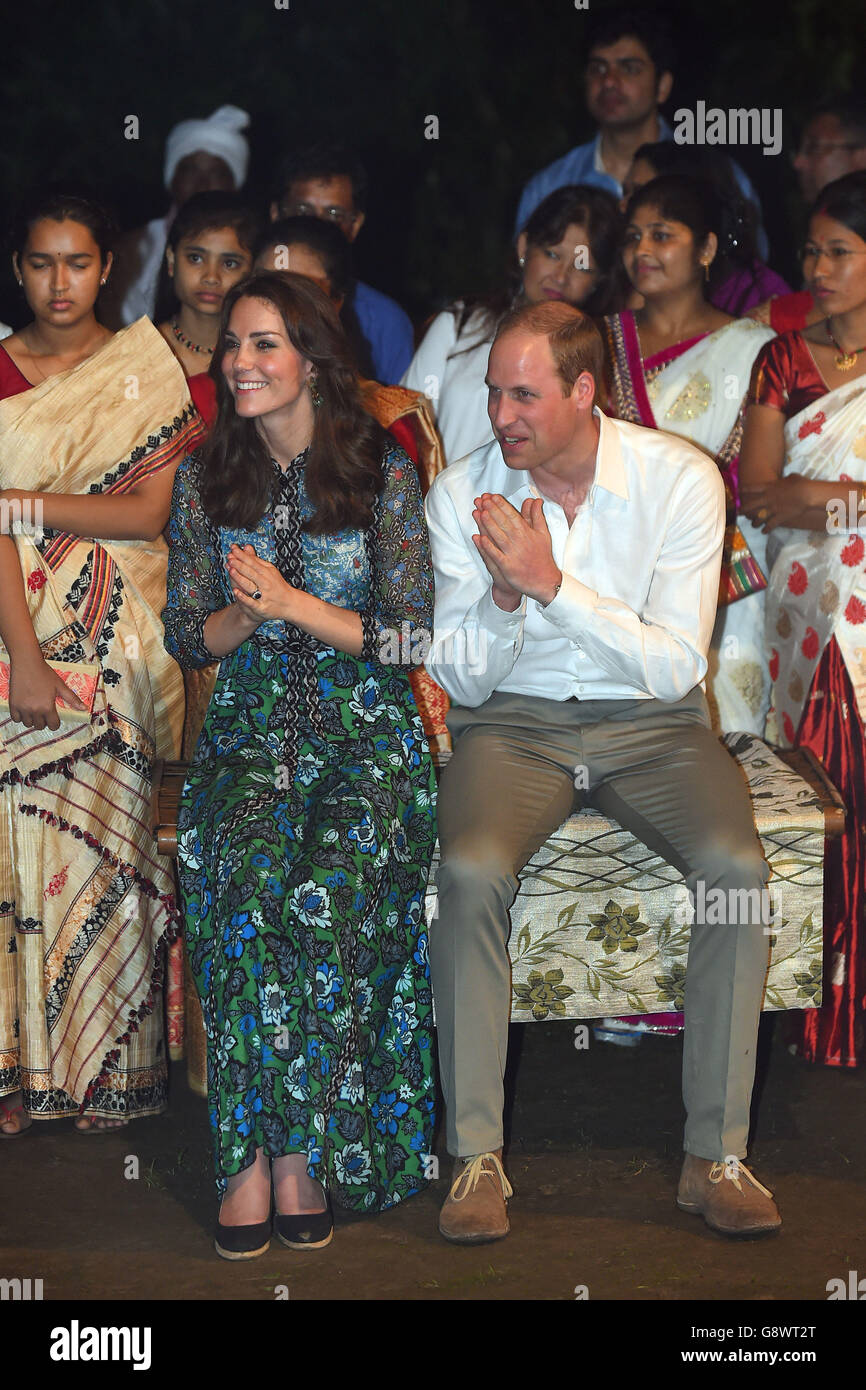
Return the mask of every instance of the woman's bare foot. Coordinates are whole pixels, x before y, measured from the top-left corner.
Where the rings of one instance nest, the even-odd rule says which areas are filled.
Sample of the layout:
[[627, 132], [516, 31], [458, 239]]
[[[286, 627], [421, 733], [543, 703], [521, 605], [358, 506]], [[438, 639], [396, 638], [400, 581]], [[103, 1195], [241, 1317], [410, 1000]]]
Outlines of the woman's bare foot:
[[294, 1154], [282, 1156], [271, 1161], [277, 1213], [287, 1216], [314, 1214], [327, 1210], [327, 1201], [321, 1184], [307, 1175], [307, 1160], [305, 1155]]
[[23, 1108], [23, 1094], [20, 1090], [0, 1099], [0, 1132], [5, 1137], [13, 1138], [30, 1128], [32, 1121]]
[[123, 1128], [128, 1124], [127, 1118], [110, 1118], [86, 1113], [75, 1118], [74, 1125], [75, 1129], [80, 1133], [99, 1132]]
[[270, 1215], [271, 1198], [270, 1191], [270, 1175], [268, 1161], [262, 1148], [257, 1148], [254, 1162], [240, 1173], [229, 1178], [219, 1214], [219, 1223], [225, 1226], [255, 1225], [267, 1221]]

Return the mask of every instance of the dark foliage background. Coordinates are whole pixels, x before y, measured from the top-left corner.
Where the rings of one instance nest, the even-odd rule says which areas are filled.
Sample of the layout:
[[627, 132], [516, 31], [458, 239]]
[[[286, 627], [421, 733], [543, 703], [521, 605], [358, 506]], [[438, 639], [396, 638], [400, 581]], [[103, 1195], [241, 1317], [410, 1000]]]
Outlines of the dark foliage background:
[[[0, 125], [0, 200], [8, 215], [24, 189], [45, 178], [88, 182], [112, 202], [125, 226], [138, 225], [168, 206], [161, 175], [164, 138], [172, 124], [230, 101], [250, 111], [253, 156], [248, 187], [258, 200], [267, 198], [274, 161], [288, 144], [328, 137], [354, 142], [369, 168], [372, 186], [368, 221], [357, 247], [363, 276], [401, 299], [418, 319], [457, 293], [489, 287], [500, 278], [518, 195], [525, 178], [592, 132], [582, 106], [580, 78], [589, 13], [568, 0], [292, 0], [285, 9], [270, 0], [45, 0], [37, 7], [7, 8], [4, 15], [3, 104]], [[712, 5], [672, 0], [679, 57], [668, 114], [701, 98], [711, 105], [781, 107], [785, 132], [783, 153], [773, 159], [754, 149], [734, 150], [761, 193], [776, 266], [796, 278], [794, 254], [802, 216], [789, 160], [804, 112], [821, 96], [862, 83], [866, 27], [864, 0], [716, 0]], [[5, 264], [0, 281], [0, 317], [22, 321], [14, 283]], [[140, 139], [124, 140], [124, 117], [138, 115]], [[426, 116], [439, 118], [439, 140], [424, 139]], [[588, 0], [595, 15], [606, 0]]]

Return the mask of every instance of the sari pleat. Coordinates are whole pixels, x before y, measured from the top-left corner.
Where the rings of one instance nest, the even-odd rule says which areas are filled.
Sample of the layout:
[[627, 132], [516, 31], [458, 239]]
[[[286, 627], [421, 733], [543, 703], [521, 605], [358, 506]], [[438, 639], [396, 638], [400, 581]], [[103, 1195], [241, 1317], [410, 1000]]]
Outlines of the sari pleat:
[[[767, 736], [784, 745], [808, 747], [820, 760], [845, 802], [847, 814], [843, 837], [824, 845], [824, 970], [820, 993], [811, 979], [802, 982], [816, 1006], [790, 1022], [800, 1056], [829, 1066], [855, 1067], [866, 1057], [866, 959], [863, 936], [866, 901], [866, 847], [863, 842], [866, 804], [866, 546], [855, 516], [849, 515], [846, 524], [820, 532], [778, 527], [770, 534], [766, 632], [773, 684]], [[793, 333], [770, 344], [760, 358], [750, 399], [784, 411], [785, 457], [783, 474], [796, 473], [823, 481], [839, 481], [840, 500], [850, 505], [849, 486], [866, 481], [866, 382], [861, 377], [821, 394], [814, 362], [802, 334]]]
[[866, 738], [849, 676], [837, 642], [831, 639], [823, 654], [807, 701], [796, 744], [815, 753], [835, 785], [845, 789], [847, 815], [845, 832], [840, 839], [825, 842], [824, 869], [824, 975], [821, 995], [813, 1001], [821, 1006], [791, 1017], [791, 1036], [805, 1060], [841, 1067], [856, 1067], [864, 1056], [864, 1010], [866, 1006], [866, 956], [863, 945], [863, 924], [866, 919], [866, 856], [863, 829], [866, 824]]

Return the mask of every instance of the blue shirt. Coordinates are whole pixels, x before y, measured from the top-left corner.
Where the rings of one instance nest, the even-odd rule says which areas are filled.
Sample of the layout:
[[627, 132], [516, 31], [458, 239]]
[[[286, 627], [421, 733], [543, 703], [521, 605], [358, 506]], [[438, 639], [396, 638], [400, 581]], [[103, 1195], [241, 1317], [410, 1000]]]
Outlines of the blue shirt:
[[402, 308], [392, 299], [361, 281], [356, 281], [353, 305], [361, 329], [370, 349], [375, 380], [391, 386], [398, 384], [409, 365], [414, 351], [414, 335], [411, 321]]
[[[517, 214], [515, 234], [519, 233], [536, 207], [553, 191], [568, 184], [583, 184], [607, 189], [619, 199], [622, 195], [622, 186], [602, 168], [600, 151], [601, 135], [600, 131], [594, 139], [573, 149], [543, 169], [528, 181], [521, 196]], [[754, 203], [758, 218], [756, 232], [758, 255], [766, 262], [769, 246], [761, 219], [761, 207], [759, 198], [747, 175], [735, 161], [730, 159], [732, 170], [743, 196]], [[659, 140], [673, 140], [673, 130], [663, 117], [659, 116]]]

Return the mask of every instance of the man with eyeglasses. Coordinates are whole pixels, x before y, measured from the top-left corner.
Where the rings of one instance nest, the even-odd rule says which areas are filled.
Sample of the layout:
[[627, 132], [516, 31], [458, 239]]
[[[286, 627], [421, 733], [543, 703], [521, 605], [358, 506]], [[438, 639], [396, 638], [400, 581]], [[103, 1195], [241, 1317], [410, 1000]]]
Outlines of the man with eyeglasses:
[[[654, 7], [646, 11], [607, 11], [591, 34], [584, 76], [586, 108], [600, 127], [594, 139], [573, 149], [530, 179], [521, 194], [515, 231], [521, 232], [532, 212], [549, 193], [567, 184], [587, 184], [608, 189], [620, 199], [623, 181], [638, 148], [643, 144], [673, 139], [672, 129], [658, 109], [667, 101], [673, 85], [672, 50], [664, 18]], [[757, 240], [759, 255], [765, 260], [769, 249], [760, 219], [760, 202], [750, 180], [733, 159], [732, 170], [744, 197], [753, 202], [758, 214]]]
[[[820, 105], [806, 121], [798, 149], [792, 161], [804, 199], [810, 207], [828, 184], [848, 174], [866, 169], [866, 103], [854, 98], [843, 98]], [[800, 330], [824, 317], [824, 309], [806, 289], [778, 296], [753, 310], [751, 316], [770, 325], [777, 333]], [[805, 263], [810, 257], [806, 247], [800, 257]]]
[[812, 115], [805, 126], [798, 151], [793, 161], [802, 193], [807, 202], [811, 205], [825, 186], [845, 174], [866, 168], [866, 107], [863, 103], [851, 100], [824, 104]]
[[[340, 146], [319, 144], [292, 153], [282, 164], [270, 213], [272, 220], [290, 216], [315, 216], [338, 226], [350, 243], [355, 241], [365, 221], [364, 203], [367, 185], [366, 172], [358, 160]], [[414, 340], [412, 324], [404, 310], [391, 298], [357, 279], [352, 300], [352, 306], [369, 349], [374, 376], [381, 383], [391, 385], [399, 383], [413, 356]]]

